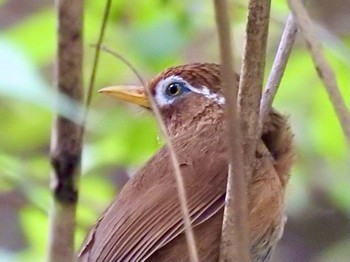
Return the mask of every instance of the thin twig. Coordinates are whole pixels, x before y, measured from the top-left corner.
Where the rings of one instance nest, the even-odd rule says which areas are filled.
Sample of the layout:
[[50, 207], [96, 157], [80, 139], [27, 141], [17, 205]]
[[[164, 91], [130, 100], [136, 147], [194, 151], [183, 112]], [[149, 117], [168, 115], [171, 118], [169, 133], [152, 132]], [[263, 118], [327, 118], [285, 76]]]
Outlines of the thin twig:
[[[108, 19], [112, 0], [106, 0], [106, 5], [104, 11], [101, 27], [99, 36], [97, 41], [93, 62], [92, 71], [90, 77], [89, 83], [86, 96], [85, 101], [86, 114], [91, 102], [93, 87], [94, 87], [98, 64], [100, 52], [100, 48], [102, 44]], [[85, 115], [84, 119], [86, 120], [86, 115]]]
[[102, 46], [101, 49], [113, 55], [124, 62], [135, 74], [138, 78], [141, 83], [144, 87], [148, 98], [151, 104], [152, 110], [157, 120], [159, 126], [164, 138], [166, 144], [169, 150], [169, 153], [174, 171], [175, 178], [177, 185], [177, 189], [179, 198], [180, 206], [182, 212], [185, 228], [185, 232], [189, 254], [190, 260], [192, 262], [198, 262], [199, 260], [194, 236], [193, 231], [191, 225], [190, 215], [188, 207], [186, 193], [178, 159], [165, 125], [162, 119], [161, 114], [158, 107], [155, 102], [153, 97], [147, 87], [147, 83], [143, 79], [133, 65], [129, 62], [122, 56], [116, 52], [106, 47]]
[[265, 64], [265, 59], [268, 31], [270, 8], [270, 0], [250, 0], [249, 4], [248, 19], [246, 31], [246, 35], [245, 50], [243, 58], [239, 88], [240, 115], [241, 119], [244, 150], [244, 171], [247, 181], [250, 179], [254, 160], [253, 155], [256, 149], [257, 142], [259, 138], [257, 131], [259, 119], [260, 102], [261, 98]]
[[262, 98], [260, 108], [260, 110], [258, 136], [260, 136], [262, 132], [264, 122], [267, 116], [271, 109], [272, 104], [280, 84], [282, 78], [290, 55], [297, 33], [297, 26], [294, 18], [291, 13], [288, 17], [285, 28], [283, 32], [276, 56], [275, 57], [273, 64]]
[[[48, 261], [52, 262], [67, 261], [67, 262], [74, 261], [74, 240], [76, 208], [78, 197], [78, 189], [77, 184], [80, 174], [80, 168], [82, 145], [82, 136], [81, 127], [75, 122], [60, 115], [56, 117], [52, 130], [50, 155], [53, 171], [51, 176], [52, 182], [52, 188], [54, 200], [50, 215], [50, 226], [48, 254]], [[55, 2], [58, 15], [58, 48], [56, 70], [56, 84], [58, 94], [66, 95], [79, 105], [82, 100], [82, 60], [83, 56], [82, 37], [82, 24], [83, 0], [59, 0]], [[74, 114], [71, 119], [81, 119], [81, 113], [78, 109]], [[67, 104], [57, 103], [57, 107], [63, 107]], [[58, 112], [64, 111], [59, 108]]]
[[92, 97], [92, 93], [94, 88], [97, 71], [98, 64], [100, 53], [100, 47], [102, 44], [104, 38], [105, 30], [106, 29], [112, 2], [112, 0], [106, 0], [106, 3], [103, 16], [102, 18], [102, 22], [99, 35], [96, 46], [91, 73], [89, 81], [85, 99], [84, 103], [83, 114], [81, 129], [81, 131], [83, 138], [84, 138], [87, 119], [89, 112], [89, 108], [91, 103]]
[[99, 45], [101, 46], [99, 47], [96, 45], [91, 45], [94, 47], [99, 48], [104, 51], [112, 55], [122, 61], [136, 76], [142, 85], [145, 86], [146, 82], [136, 68], [124, 57], [118, 53], [103, 45]]
[[232, 56], [230, 21], [228, 11], [228, 6], [226, 0], [215, 0], [214, 3], [217, 28], [219, 37], [221, 60], [221, 69], [222, 81], [225, 95], [226, 107], [227, 139], [228, 139], [230, 156], [229, 160], [229, 170], [226, 194], [225, 206], [222, 231], [220, 251], [220, 261], [239, 261], [244, 262], [249, 261], [248, 236], [247, 213], [247, 191], [245, 177], [243, 172], [242, 157], [243, 159], [242, 150], [240, 125], [239, 117], [237, 107], [238, 79], [236, 78]]
[[350, 114], [349, 110], [346, 106], [338, 86], [335, 75], [331, 67], [327, 61], [322, 51], [321, 45], [319, 41], [315, 35], [312, 22], [300, 0], [289, 0], [288, 2], [306, 42], [306, 45], [309, 50], [316, 68], [318, 74], [320, 78], [323, 82], [327, 91], [336, 113], [339, 120], [345, 136], [349, 148], [350, 150]]

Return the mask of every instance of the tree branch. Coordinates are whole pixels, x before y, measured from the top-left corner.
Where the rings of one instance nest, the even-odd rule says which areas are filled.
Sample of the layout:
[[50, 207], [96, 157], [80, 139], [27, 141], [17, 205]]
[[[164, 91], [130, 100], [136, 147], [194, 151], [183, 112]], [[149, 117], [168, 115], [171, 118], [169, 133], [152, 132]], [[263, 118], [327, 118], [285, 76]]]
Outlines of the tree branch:
[[270, 8], [270, 0], [250, 0], [249, 5], [248, 19], [246, 31], [246, 35], [245, 50], [243, 58], [243, 62], [241, 72], [241, 78], [239, 86], [240, 114], [242, 126], [244, 157], [244, 171], [247, 181], [250, 179], [254, 160], [253, 156], [256, 149], [258, 139], [260, 139], [257, 132], [259, 119], [260, 102], [261, 98], [265, 64], [265, 59], [268, 31]]
[[289, 0], [288, 2], [306, 42], [306, 45], [309, 50], [316, 68], [318, 74], [320, 78], [323, 82], [325, 86], [336, 113], [339, 120], [345, 136], [349, 148], [350, 150], [350, 114], [349, 110], [346, 106], [343, 98], [340, 92], [336, 79], [335, 75], [332, 69], [325, 58], [320, 43], [315, 35], [313, 27], [312, 22], [300, 0]]
[[247, 187], [243, 171], [242, 160], [242, 150], [240, 125], [236, 123], [240, 123], [237, 106], [238, 80], [235, 73], [231, 47], [231, 38], [230, 21], [228, 11], [228, 6], [226, 0], [214, 0], [217, 27], [219, 38], [221, 61], [221, 72], [226, 104], [226, 111], [227, 137], [229, 145], [229, 150], [230, 154], [229, 161], [229, 170], [224, 214], [220, 250], [220, 261], [239, 261], [244, 262], [249, 261], [248, 239], [247, 210]]
[[[77, 182], [79, 178], [82, 146], [82, 138], [81, 127], [74, 122], [62, 116], [57, 116], [54, 122], [51, 139], [51, 146], [50, 155], [53, 168], [52, 181], [52, 188], [54, 201], [50, 216], [50, 230], [48, 254], [48, 261], [54, 262], [63, 261], [74, 261], [74, 243], [75, 221], [76, 207], [78, 196]], [[82, 40], [82, 21], [83, 1], [79, 0], [57, 0], [56, 5], [58, 16], [58, 49], [56, 71], [56, 84], [58, 93], [67, 96], [80, 104], [82, 100], [82, 59], [83, 55]], [[69, 119], [81, 119], [81, 113], [78, 109], [75, 116]], [[58, 103], [58, 107], [65, 106]], [[59, 113], [64, 110], [58, 110]]]
[[[104, 36], [107, 23], [111, 6], [111, 4], [112, 0], [106, 0], [106, 5], [104, 11], [100, 32], [96, 45], [93, 63], [92, 70], [90, 77], [86, 98], [85, 100], [86, 112], [90, 105], [91, 101], [93, 88], [94, 86], [97, 69], [101, 46], [103, 41]], [[86, 119], [86, 113], [84, 119], [85, 121]]]
[[263, 129], [263, 125], [266, 118], [271, 109], [272, 104], [278, 89], [286, 67], [297, 33], [297, 26], [294, 18], [291, 13], [288, 17], [285, 28], [283, 32], [276, 56], [275, 57], [269, 77], [266, 84], [266, 87], [263, 94], [260, 107], [259, 126], [258, 132], [258, 136], [260, 136]]

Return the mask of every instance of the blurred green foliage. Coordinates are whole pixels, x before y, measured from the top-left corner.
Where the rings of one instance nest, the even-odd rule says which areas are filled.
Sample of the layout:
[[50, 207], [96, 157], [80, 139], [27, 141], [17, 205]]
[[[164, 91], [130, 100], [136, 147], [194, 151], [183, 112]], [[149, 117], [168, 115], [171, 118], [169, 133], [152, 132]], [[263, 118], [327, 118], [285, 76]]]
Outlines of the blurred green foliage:
[[[40, 0], [32, 10], [13, 5], [21, 1], [0, 1], [0, 9], [16, 11], [19, 19], [3, 25], [0, 40], [0, 204], [0, 261], [43, 261], [48, 238], [48, 215], [50, 204], [49, 178], [50, 174], [49, 151], [51, 124], [55, 110], [52, 105], [55, 98], [52, 86], [56, 44], [54, 7], [51, 2]], [[297, 161], [287, 194], [289, 216], [292, 220], [303, 221], [304, 216], [315, 206], [325, 210], [336, 210], [345, 216], [350, 225], [349, 156], [343, 135], [325, 89], [318, 78], [312, 62], [301, 41], [297, 41], [275, 103], [276, 108], [289, 115], [296, 137]], [[198, 61], [218, 61], [218, 54], [213, 13], [210, 1], [178, 1], [172, 0], [136, 1], [114, 1], [104, 44], [122, 54], [148, 79], [164, 68], [177, 64]], [[122, 184], [118, 177], [125, 177], [127, 172], [131, 174], [152, 154], [161, 146], [156, 125], [151, 115], [129, 105], [121, 104], [109, 98], [96, 96], [94, 92], [92, 107], [94, 114], [89, 120], [83, 158], [76, 244], [80, 245], [88, 229], [107, 206]], [[328, 58], [336, 73], [338, 81], [349, 106], [350, 75], [349, 70], [349, 37], [334, 35], [328, 29], [324, 35], [320, 33]], [[92, 44], [96, 43], [105, 2], [88, 0], [85, 7], [84, 30], [85, 45], [84, 74], [86, 84], [90, 75], [93, 53]], [[98, 70], [96, 89], [114, 83], [137, 83], [137, 78], [118, 60], [107, 54], [102, 54]], [[270, 68], [288, 10], [285, 1], [277, 0], [273, 2], [268, 53], [267, 74]], [[320, 249], [312, 261], [348, 261], [350, 256], [347, 247], [350, 240], [349, 236]], [[239, 1], [230, 7], [235, 13], [235, 48], [238, 64], [244, 39], [245, 1]], [[327, 201], [327, 208], [318, 197], [320, 193]], [[18, 218], [18, 225], [11, 219], [12, 215]], [[9, 237], [15, 240], [14, 244], [8, 244]], [[13, 235], [19, 229], [21, 234]]]

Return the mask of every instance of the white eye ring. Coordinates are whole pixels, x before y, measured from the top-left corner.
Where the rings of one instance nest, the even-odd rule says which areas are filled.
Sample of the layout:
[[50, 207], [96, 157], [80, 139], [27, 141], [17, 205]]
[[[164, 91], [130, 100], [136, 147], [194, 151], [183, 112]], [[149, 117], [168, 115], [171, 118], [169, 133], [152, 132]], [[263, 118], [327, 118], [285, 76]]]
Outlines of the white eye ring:
[[182, 83], [188, 87], [188, 83], [178, 76], [171, 76], [166, 78], [159, 81], [155, 87], [155, 95], [154, 97], [157, 104], [157, 105], [161, 107], [167, 105], [172, 104], [176, 96], [168, 94], [167, 90], [168, 86], [174, 83]]

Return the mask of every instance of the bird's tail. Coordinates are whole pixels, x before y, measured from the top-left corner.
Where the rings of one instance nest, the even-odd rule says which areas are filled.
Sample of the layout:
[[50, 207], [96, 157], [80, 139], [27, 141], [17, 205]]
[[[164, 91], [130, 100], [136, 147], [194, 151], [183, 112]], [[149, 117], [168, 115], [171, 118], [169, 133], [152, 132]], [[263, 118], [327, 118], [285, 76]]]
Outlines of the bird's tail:
[[294, 135], [293, 135], [288, 119], [288, 117], [284, 116], [276, 111], [272, 110], [269, 115], [265, 122], [262, 137], [262, 139], [272, 156], [274, 160], [274, 166], [280, 178], [282, 184], [285, 185], [288, 181], [290, 174], [291, 168], [293, 164], [295, 156], [293, 146]]

